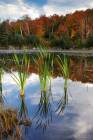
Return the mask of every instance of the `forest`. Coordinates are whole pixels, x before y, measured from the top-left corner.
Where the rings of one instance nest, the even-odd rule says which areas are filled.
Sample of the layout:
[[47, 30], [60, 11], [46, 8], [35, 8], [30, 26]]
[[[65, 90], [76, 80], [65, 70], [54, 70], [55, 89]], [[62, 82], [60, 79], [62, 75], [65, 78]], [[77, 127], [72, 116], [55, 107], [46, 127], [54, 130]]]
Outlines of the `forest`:
[[55, 49], [53, 48], [57, 49], [61, 48], [62, 49], [68, 49], [73, 48], [71, 49], [80, 48], [92, 48], [93, 46], [93, 9], [88, 9], [85, 11], [76, 11], [73, 13], [68, 14], [64, 16], [62, 14], [61, 16], [57, 15], [56, 14], [51, 16], [47, 17], [44, 15], [43, 15], [40, 17], [33, 20], [27, 15], [25, 15], [19, 19], [15, 21], [11, 21], [7, 20], [3, 21], [0, 22], [0, 49], [7, 49], [14, 48], [21, 49], [26, 48], [31, 49], [36, 47], [39, 45], [43, 45], [49, 47], [47, 48]]

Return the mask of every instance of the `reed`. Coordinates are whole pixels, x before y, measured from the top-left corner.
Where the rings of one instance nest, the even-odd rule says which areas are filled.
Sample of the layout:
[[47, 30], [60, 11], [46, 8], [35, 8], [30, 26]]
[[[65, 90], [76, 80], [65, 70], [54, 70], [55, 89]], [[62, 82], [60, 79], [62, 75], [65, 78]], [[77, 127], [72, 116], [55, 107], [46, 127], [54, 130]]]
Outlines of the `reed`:
[[34, 60], [36, 65], [37, 65], [38, 71], [40, 82], [40, 87], [42, 92], [46, 92], [47, 90], [47, 85], [51, 83], [51, 76], [53, 72], [53, 55], [48, 52], [47, 48], [40, 46], [39, 47], [39, 52], [37, 56], [37, 58], [38, 59]]
[[43, 129], [43, 133], [49, 125], [49, 124], [52, 120], [52, 110], [51, 103], [52, 99], [51, 84], [51, 77], [53, 74], [53, 61], [54, 55], [49, 53], [47, 49], [44, 47], [39, 47], [39, 52], [37, 56], [37, 58], [38, 59], [34, 60], [36, 65], [37, 65], [38, 71], [40, 82], [41, 95], [40, 100], [38, 107], [38, 109], [35, 115], [35, 117], [37, 117], [36, 125], [38, 129], [39, 128]]
[[17, 111], [12, 109], [8, 109], [0, 108], [0, 140], [5, 140], [3, 139], [9, 140], [7, 139], [12, 140], [17, 139], [21, 140], [21, 136], [22, 136], [21, 130], [19, 126], [19, 121], [17, 115]]
[[25, 54], [23, 54], [22, 58], [19, 57], [15, 54], [14, 53], [13, 59], [15, 64], [18, 71], [18, 75], [14, 74], [15, 73], [11, 71], [11, 75], [13, 79], [20, 88], [21, 92], [20, 93], [21, 96], [24, 96], [25, 92], [26, 81], [28, 77], [29, 73], [30, 58]]
[[65, 56], [63, 56], [63, 60], [59, 55], [58, 58], [58, 63], [60, 67], [62, 75], [63, 75], [64, 79], [64, 97], [66, 100], [66, 102], [68, 102], [67, 89], [68, 85], [69, 71], [69, 62], [67, 57]]
[[61, 72], [63, 77], [64, 77], [64, 95], [63, 96], [58, 103], [58, 106], [56, 112], [57, 110], [58, 114], [62, 113], [64, 110], [68, 102], [68, 95], [67, 91], [68, 85], [69, 71], [69, 62], [67, 57], [65, 56], [64, 55], [62, 60], [62, 57], [58, 56], [58, 57], [57, 61], [60, 67]]

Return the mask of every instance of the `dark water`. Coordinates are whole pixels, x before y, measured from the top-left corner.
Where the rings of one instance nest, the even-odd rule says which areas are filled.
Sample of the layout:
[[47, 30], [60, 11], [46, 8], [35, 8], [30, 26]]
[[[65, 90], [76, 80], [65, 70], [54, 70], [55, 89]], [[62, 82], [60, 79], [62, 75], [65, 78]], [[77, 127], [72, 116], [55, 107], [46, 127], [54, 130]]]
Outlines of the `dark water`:
[[[80, 57], [74, 58], [76, 57], [71, 57], [70, 64], [70, 79], [68, 80], [67, 89], [68, 102], [66, 102], [66, 98], [64, 98], [64, 81], [65, 81], [62, 76], [60, 76], [59, 72], [59, 68], [57, 68], [55, 63], [55, 69], [56, 69], [54, 73], [55, 76], [51, 77], [51, 86], [48, 86], [48, 89], [46, 93], [47, 94], [41, 93], [40, 86], [40, 82], [39, 77], [37, 71], [35, 74], [34, 69], [35, 65], [33, 65], [25, 87], [25, 96], [23, 97], [20, 96], [20, 89], [15, 82], [11, 76], [11, 75], [7, 69], [5, 69], [3, 74], [2, 81], [2, 92], [4, 100], [4, 104], [3, 102], [5, 108], [13, 108], [18, 110], [18, 114], [21, 120], [22, 119], [26, 119], [31, 121], [31, 125], [22, 125], [22, 136], [24, 140], [92, 140], [93, 138], [93, 90], [92, 77], [92, 73], [87, 73], [88, 69], [92, 71], [92, 58]], [[3, 64], [3, 68], [14, 69], [12, 68], [16, 69], [14, 65], [12, 65], [12, 61], [9, 57], [8, 61], [4, 61], [4, 64], [2, 58], [1, 63]], [[14, 71], [12, 72], [16, 75], [18, 74], [18, 73]], [[81, 82], [84, 81], [85, 83]], [[75, 81], [72, 80], [74, 79]]]

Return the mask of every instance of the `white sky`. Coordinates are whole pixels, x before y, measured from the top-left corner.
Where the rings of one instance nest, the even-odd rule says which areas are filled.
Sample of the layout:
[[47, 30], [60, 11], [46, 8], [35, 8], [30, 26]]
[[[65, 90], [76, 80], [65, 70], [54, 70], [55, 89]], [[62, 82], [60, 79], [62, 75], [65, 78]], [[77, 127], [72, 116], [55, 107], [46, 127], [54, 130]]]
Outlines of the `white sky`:
[[59, 14], [59, 15], [63, 14], [63, 15], [67, 13], [72, 12], [76, 10], [84, 10], [88, 8], [93, 8], [93, 0], [46, 0], [48, 1], [44, 4], [40, 6], [39, 4], [35, 2], [35, 0], [32, 1], [32, 2], [29, 0], [27, 1], [30, 1], [30, 4], [27, 3], [26, 0], [13, 0], [15, 1], [9, 0], [0, 0], [0, 18], [3, 19], [8, 19], [6, 18], [12, 19], [16, 19], [24, 15], [28, 15], [33, 19], [40, 16], [41, 15], [47, 15], [47, 16], [55, 14]]

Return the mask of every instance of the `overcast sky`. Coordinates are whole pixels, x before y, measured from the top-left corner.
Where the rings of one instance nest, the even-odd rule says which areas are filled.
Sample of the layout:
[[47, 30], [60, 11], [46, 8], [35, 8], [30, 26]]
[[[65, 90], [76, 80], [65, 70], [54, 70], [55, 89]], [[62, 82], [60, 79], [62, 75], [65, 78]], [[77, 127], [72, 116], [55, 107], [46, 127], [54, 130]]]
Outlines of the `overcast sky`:
[[22, 17], [24, 15], [28, 15], [33, 19], [40, 16], [41, 15], [45, 15], [47, 16], [55, 14], [59, 14], [59, 15], [63, 14], [63, 15], [67, 13], [72, 12], [76, 10], [84, 10], [88, 8], [93, 8], [93, 0], [0, 0], [0, 18], [3, 19], [8, 19], [6, 18], [12, 19], [16, 19]]

